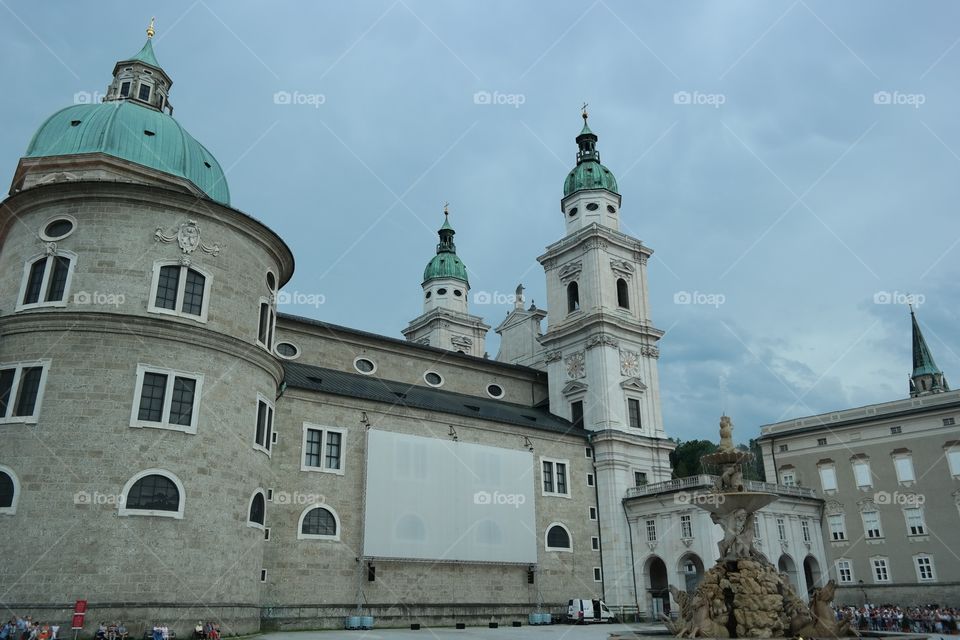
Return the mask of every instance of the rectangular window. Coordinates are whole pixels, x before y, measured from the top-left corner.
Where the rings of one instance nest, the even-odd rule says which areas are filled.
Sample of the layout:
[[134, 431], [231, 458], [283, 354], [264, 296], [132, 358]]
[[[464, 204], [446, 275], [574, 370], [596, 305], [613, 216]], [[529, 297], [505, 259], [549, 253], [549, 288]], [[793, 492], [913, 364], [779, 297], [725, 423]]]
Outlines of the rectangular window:
[[585, 458], [592, 458], [592, 448], [586, 446], [585, 451]]
[[922, 508], [916, 507], [903, 509], [906, 521], [908, 534], [912, 536], [925, 535], [925, 520]]
[[947, 450], [946, 451], [946, 455], [951, 476], [960, 476], [960, 448], [952, 448]]
[[811, 533], [809, 523], [809, 521], [804, 519], [801, 522], [802, 537], [804, 542], [807, 543], [811, 542]]
[[205, 322], [207, 318], [207, 307], [211, 282], [211, 278], [195, 268], [184, 265], [156, 263], [154, 269], [151, 303], [148, 308], [149, 312], [181, 316]]
[[843, 541], [847, 539], [845, 528], [844, 518], [842, 514], [833, 514], [828, 516], [828, 524], [830, 531], [832, 541]]
[[879, 511], [868, 511], [863, 513], [862, 514], [865, 534], [868, 539], [878, 539], [883, 537], [881, 528]]
[[787, 452], [788, 450], [788, 445], [786, 444], [781, 444], [780, 446], [779, 444], [778, 451], [781, 452]]
[[757, 541], [762, 540], [762, 530], [761, 525], [760, 516], [756, 515], [754, 517], [754, 536]]
[[881, 583], [890, 582], [888, 563], [886, 558], [873, 558], [871, 561], [873, 569], [874, 578], [875, 582]]
[[628, 401], [629, 427], [639, 429], [641, 428], [640, 406], [639, 400], [630, 398]]
[[778, 533], [778, 537], [780, 541], [786, 541], [786, 531], [785, 520], [782, 518], [777, 518], [776, 521]]
[[140, 83], [138, 90], [138, 99], [142, 101], [149, 101], [150, 96], [152, 87], [148, 84], [144, 83]]
[[853, 579], [852, 564], [850, 560], [836, 560], [836, 568], [838, 580], [838, 583], [843, 584], [851, 584], [855, 581]]
[[344, 463], [343, 452], [346, 435], [346, 429], [322, 426], [305, 423], [302, 444], [303, 456], [300, 470], [307, 471], [316, 471], [339, 474], [344, 474]]
[[832, 466], [823, 466], [819, 468], [819, 472], [822, 488], [825, 491], [835, 491], [837, 488], [837, 481], [835, 468]]
[[62, 251], [59, 255], [42, 256], [26, 264], [21, 296], [17, 305], [17, 310], [37, 306], [65, 306], [67, 289], [72, 271], [72, 260], [75, 256]]
[[270, 452], [273, 439], [272, 436], [273, 431], [274, 407], [263, 395], [258, 394], [255, 436], [254, 447], [268, 453]]
[[692, 524], [692, 516], [688, 514], [684, 514], [680, 516], [681, 532], [681, 538], [688, 539], [693, 537]]
[[858, 488], [862, 489], [872, 487], [872, 480], [869, 462], [863, 460], [859, 460], [853, 463], [853, 468], [855, 480]]
[[591, 546], [592, 550], [597, 551], [601, 550], [600, 549], [600, 541], [599, 537], [595, 536], [591, 537]]
[[599, 567], [594, 567], [593, 570], [593, 577], [595, 582], [602, 582], [602, 577], [601, 568]]
[[262, 569], [260, 573], [260, 582], [264, 582], [265, 584], [267, 577], [267, 571], [266, 569]]
[[568, 460], [554, 460], [541, 458], [543, 485], [543, 495], [565, 496], [569, 497], [570, 493], [568, 483]]
[[923, 581], [933, 581], [935, 578], [931, 556], [921, 555], [923, 556], [916, 556], [915, 561], [918, 580]]
[[575, 401], [571, 403], [571, 421], [574, 427], [583, 428], [584, 424], [584, 408], [583, 401]]
[[817, 446], [825, 446], [827, 443], [827, 438], [818, 438], [817, 441]]
[[943, 418], [943, 426], [951, 426], [955, 425], [955, 418], [951, 417], [949, 418]]
[[657, 542], [657, 534], [656, 519], [649, 519], [645, 522], [647, 541], [650, 542]]
[[130, 81], [122, 81], [120, 88], [120, 95], [124, 97], [128, 97], [130, 93], [131, 83]]
[[264, 540], [269, 542], [270, 538], [270, 531], [271, 531], [269, 527], [265, 527], [264, 530]]
[[12, 363], [0, 365], [0, 424], [7, 422], [20, 422], [31, 423], [36, 422], [39, 412], [46, 371], [49, 365], [49, 360], [24, 363]]
[[597, 511], [596, 507], [591, 506], [590, 508], [589, 506], [588, 512], [589, 520], [593, 521], [597, 520]]
[[901, 426], [891, 426], [890, 429], [890, 434], [892, 435], [899, 434], [903, 431]]
[[200, 395], [203, 378], [202, 374], [180, 372], [138, 364], [137, 371], [137, 383], [130, 426], [135, 427], [164, 428], [192, 433], [196, 433], [199, 415]]
[[794, 471], [781, 471], [781, 484], [785, 486], [796, 486], [796, 476]]
[[911, 482], [915, 481], [914, 468], [912, 462], [912, 457], [908, 455], [898, 455], [894, 460], [895, 469], [897, 474], [898, 482], [903, 483]]
[[590, 473], [586, 474], [587, 485], [592, 487], [593, 485], [594, 487], [594, 474]]
[[647, 472], [635, 471], [634, 474], [634, 480], [635, 486], [645, 486], [647, 483]]

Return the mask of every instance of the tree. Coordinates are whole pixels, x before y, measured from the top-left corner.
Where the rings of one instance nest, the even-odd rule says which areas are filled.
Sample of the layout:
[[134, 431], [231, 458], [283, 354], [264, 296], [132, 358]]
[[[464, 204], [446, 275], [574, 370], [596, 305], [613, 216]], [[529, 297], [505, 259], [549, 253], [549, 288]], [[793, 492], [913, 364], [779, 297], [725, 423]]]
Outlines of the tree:
[[717, 448], [716, 444], [707, 440], [691, 440], [684, 442], [680, 442], [670, 454], [670, 460], [673, 470], [673, 478], [681, 478], [704, 473], [700, 461], [701, 456], [715, 452]]

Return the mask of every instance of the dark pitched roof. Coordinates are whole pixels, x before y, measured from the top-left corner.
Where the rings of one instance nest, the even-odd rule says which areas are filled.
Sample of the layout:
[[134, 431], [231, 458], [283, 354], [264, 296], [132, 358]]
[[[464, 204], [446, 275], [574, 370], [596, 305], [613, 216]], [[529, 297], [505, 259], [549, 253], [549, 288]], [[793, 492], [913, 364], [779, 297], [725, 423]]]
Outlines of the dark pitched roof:
[[574, 426], [565, 419], [554, 415], [539, 406], [532, 407], [415, 385], [320, 367], [289, 362], [284, 362], [285, 382], [289, 387], [369, 400], [407, 407], [487, 420], [587, 438], [590, 433], [585, 430]]

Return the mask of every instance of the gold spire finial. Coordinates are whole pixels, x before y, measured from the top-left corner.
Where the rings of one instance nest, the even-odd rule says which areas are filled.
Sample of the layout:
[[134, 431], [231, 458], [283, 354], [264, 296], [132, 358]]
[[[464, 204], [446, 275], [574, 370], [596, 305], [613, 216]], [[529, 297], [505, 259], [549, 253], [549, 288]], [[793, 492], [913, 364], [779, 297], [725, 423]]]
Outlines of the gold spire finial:
[[587, 106], [588, 108], [588, 103], [584, 102], [581, 108], [582, 110], [582, 118], [586, 121], [588, 117]]
[[147, 38], [150, 39], [155, 35], [154, 23], [155, 25], [155, 17], [151, 17], [150, 23], [146, 31]]

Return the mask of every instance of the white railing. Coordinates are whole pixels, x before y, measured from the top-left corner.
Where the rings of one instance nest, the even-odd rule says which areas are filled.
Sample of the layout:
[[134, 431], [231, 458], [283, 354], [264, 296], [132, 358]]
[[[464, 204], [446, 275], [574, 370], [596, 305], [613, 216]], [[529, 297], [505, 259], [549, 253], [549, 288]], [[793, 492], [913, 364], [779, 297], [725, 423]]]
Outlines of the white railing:
[[[668, 481], [627, 488], [626, 498], [632, 498], [684, 490], [688, 490], [715, 486], [718, 477], [707, 473]], [[812, 498], [816, 497], [815, 491], [809, 488], [788, 486], [758, 481], [748, 480], [745, 487], [751, 491], [776, 493], [782, 495]]]

